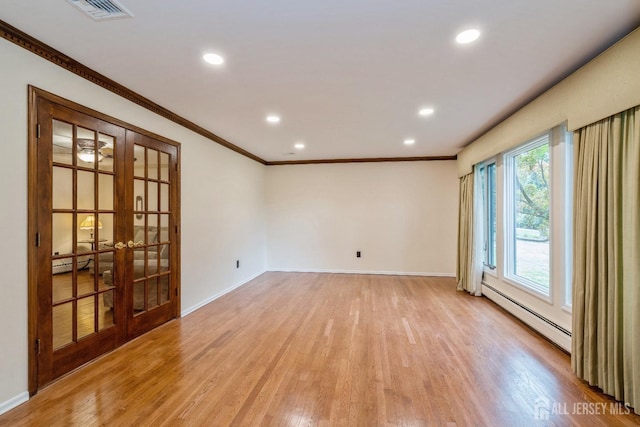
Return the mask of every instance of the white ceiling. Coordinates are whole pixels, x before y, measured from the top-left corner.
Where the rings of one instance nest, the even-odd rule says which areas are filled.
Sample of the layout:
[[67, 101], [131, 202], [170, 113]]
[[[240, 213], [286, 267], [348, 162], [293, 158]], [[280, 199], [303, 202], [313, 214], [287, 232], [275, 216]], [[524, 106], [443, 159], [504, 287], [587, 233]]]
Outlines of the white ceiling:
[[[515, 110], [640, 25], [640, 1], [636, 0], [284, 0], [194, 0], [190, 1], [144, 0], [120, 0], [136, 17], [95, 23], [63, 0], [1, 0], [0, 19], [37, 38], [78, 61], [248, 151], [268, 161], [345, 158], [431, 156], [452, 155]], [[472, 45], [456, 45], [455, 34], [470, 27], [481, 29], [482, 37]], [[226, 63], [217, 68], [203, 62], [202, 54], [212, 51], [223, 55]], [[420, 106], [433, 106], [437, 112], [427, 119], [417, 115]], [[279, 125], [266, 124], [265, 115], [276, 112], [283, 118]], [[300, 140], [306, 144], [305, 150], [295, 150], [292, 145]], [[414, 146], [404, 146], [403, 139], [415, 138]]]

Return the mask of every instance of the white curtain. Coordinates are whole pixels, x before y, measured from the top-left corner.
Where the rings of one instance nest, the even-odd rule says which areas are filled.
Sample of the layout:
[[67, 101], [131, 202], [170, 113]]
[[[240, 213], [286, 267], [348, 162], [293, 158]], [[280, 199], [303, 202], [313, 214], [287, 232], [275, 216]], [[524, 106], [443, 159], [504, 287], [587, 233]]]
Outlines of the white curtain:
[[482, 216], [481, 199], [475, 185], [474, 172], [460, 178], [459, 214], [458, 229], [458, 251], [456, 277], [458, 290], [463, 290], [477, 296], [481, 296], [481, 283], [483, 267], [482, 260], [482, 247], [483, 237]]
[[574, 207], [574, 252], [572, 366], [579, 377], [634, 408], [640, 414], [640, 107], [636, 107], [581, 129], [577, 132]]

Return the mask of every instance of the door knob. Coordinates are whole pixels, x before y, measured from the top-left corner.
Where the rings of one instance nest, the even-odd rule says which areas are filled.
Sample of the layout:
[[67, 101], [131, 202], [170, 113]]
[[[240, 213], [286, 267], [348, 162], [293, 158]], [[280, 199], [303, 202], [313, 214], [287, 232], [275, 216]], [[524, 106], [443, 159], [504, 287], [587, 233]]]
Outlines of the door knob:
[[144, 243], [143, 241], [133, 242], [131, 239], [127, 244], [128, 247], [131, 248], [139, 247], [144, 245]]
[[114, 244], [114, 247], [119, 250], [125, 248], [127, 245], [122, 242], [118, 242]]

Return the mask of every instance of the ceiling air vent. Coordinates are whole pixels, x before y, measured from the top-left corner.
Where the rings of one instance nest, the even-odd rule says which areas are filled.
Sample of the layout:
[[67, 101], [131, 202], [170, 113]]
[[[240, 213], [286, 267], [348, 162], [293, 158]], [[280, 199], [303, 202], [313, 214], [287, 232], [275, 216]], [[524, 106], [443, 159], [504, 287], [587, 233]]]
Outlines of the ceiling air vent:
[[71, 4], [88, 16], [94, 20], [98, 21], [116, 19], [120, 19], [129, 17], [133, 17], [133, 14], [122, 5], [115, 0], [66, 0]]

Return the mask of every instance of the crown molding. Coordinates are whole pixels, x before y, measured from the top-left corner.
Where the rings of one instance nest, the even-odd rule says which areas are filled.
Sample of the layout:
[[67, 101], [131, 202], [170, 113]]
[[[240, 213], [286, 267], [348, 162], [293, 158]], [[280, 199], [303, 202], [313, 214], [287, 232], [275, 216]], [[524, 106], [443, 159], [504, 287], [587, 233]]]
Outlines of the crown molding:
[[446, 161], [457, 160], [457, 155], [451, 156], [434, 156], [412, 157], [394, 157], [372, 158], [358, 158], [336, 159], [299, 160], [285, 161], [267, 161], [266, 166], [294, 165], [321, 164], [357, 163], [366, 163], [389, 162], [429, 161]]

